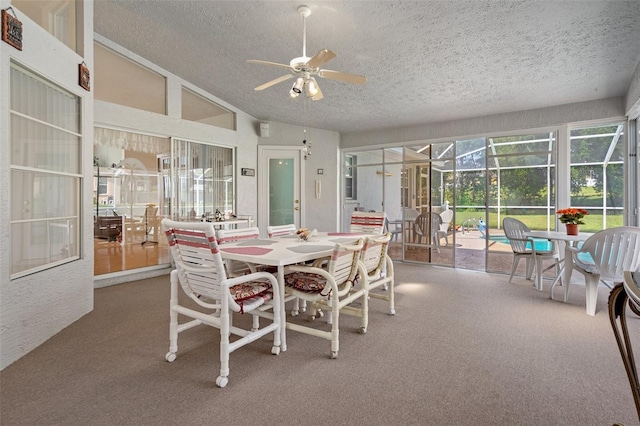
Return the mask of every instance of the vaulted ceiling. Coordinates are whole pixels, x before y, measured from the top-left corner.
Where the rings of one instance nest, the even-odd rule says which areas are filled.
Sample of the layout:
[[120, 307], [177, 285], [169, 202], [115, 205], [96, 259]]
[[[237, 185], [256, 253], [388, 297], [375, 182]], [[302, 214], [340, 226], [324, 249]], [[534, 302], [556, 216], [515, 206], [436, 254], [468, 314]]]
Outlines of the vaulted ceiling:
[[[640, 1], [308, 1], [227, 1], [101, 0], [95, 2], [95, 32], [188, 81], [259, 120], [275, 121], [343, 132], [398, 127], [509, 112], [625, 95], [640, 57]], [[303, 3], [313, 11], [307, 19], [307, 57], [326, 47], [338, 55], [321, 68], [367, 76], [366, 85], [357, 85], [318, 78], [325, 99], [289, 98], [292, 79], [258, 92], [253, 88], [288, 73], [285, 68], [247, 63], [248, 58], [287, 64], [303, 52], [303, 21], [296, 8]]]

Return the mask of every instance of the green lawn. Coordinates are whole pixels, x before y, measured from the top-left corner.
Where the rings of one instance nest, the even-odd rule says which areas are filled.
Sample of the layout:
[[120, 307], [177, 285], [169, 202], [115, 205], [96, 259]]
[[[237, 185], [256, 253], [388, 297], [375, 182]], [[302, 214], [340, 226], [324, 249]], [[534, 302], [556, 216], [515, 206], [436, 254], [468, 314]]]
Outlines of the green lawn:
[[[528, 227], [533, 230], [547, 230], [547, 216], [544, 214], [508, 214], [500, 216], [500, 220], [507, 216], [515, 218], [527, 224]], [[595, 232], [604, 229], [603, 222], [603, 216], [600, 214], [589, 214], [584, 219], [585, 224], [580, 226], [580, 230], [584, 232]], [[477, 220], [485, 218], [485, 211], [456, 211], [455, 221], [456, 225], [461, 225], [465, 220], [474, 218]], [[621, 215], [608, 215], [607, 218], [606, 228], [610, 228], [614, 227], [623, 226], [623, 216]], [[498, 215], [495, 213], [490, 213], [489, 218], [489, 228], [498, 229]], [[552, 228], [555, 221], [555, 217], [549, 218]], [[559, 231], [565, 228], [560, 223]]]

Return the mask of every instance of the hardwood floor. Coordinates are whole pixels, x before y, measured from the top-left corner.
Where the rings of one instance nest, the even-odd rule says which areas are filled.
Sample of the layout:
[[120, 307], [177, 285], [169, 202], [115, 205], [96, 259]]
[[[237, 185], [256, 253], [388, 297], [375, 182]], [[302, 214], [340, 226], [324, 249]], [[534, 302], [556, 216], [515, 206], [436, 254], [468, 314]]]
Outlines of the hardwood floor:
[[170, 263], [170, 253], [166, 241], [158, 240], [158, 243], [149, 242], [142, 244], [145, 240], [143, 235], [142, 237], [126, 238], [122, 242], [114, 241], [109, 243], [106, 239], [94, 238], [94, 276], [105, 274]]

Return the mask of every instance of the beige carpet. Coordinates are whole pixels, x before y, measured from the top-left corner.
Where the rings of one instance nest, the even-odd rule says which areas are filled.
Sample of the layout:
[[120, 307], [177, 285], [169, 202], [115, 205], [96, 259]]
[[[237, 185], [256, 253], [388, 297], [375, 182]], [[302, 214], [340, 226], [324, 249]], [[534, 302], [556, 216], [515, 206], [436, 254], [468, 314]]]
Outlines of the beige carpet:
[[[300, 424], [371, 425], [609, 425], [619, 422], [629, 425], [639, 424], [629, 385], [607, 316], [607, 288], [600, 288], [597, 316], [586, 316], [584, 304], [584, 287], [573, 286], [569, 304], [553, 301], [521, 277], [508, 284], [507, 276], [406, 264], [397, 265], [397, 316], [389, 317], [384, 302], [372, 300], [368, 334], [357, 334], [358, 320], [347, 316], [342, 322], [339, 359], [329, 360], [329, 341], [288, 331], [289, 350], [276, 356], [270, 354], [271, 341], [262, 339], [231, 354], [231, 375], [227, 388], [216, 388], [214, 381], [218, 374], [218, 345], [215, 330], [203, 327], [182, 333], [177, 360], [168, 364], [163, 358], [168, 349], [168, 275], [96, 290], [94, 311], [0, 373], [0, 424], [7, 425], [185, 425], [226, 424], [296, 425]], [[628, 315], [636, 351], [640, 353], [640, 319]]]

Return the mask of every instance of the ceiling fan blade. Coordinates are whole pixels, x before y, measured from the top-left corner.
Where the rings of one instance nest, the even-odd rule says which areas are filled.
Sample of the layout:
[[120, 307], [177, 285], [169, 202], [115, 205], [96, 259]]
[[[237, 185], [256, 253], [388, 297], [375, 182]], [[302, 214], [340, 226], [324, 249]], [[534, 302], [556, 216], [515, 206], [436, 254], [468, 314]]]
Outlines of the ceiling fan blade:
[[328, 79], [341, 81], [349, 83], [358, 84], [365, 84], [367, 80], [365, 76], [345, 73], [336, 71], [328, 70], [322, 70], [319, 71], [318, 75], [323, 78], [327, 78]]
[[258, 60], [247, 60], [247, 62], [252, 63], [267, 65], [274, 66], [282, 67], [284, 68], [291, 69], [290, 65], [282, 64], [273, 62]]
[[321, 66], [330, 60], [336, 57], [335, 53], [327, 49], [321, 49], [317, 54], [307, 61], [307, 66], [313, 68], [317, 68]]
[[288, 74], [275, 79], [261, 85], [257, 86], [254, 90], [259, 91], [263, 90], [281, 82], [285, 81], [293, 77], [293, 75], [292, 74]]

